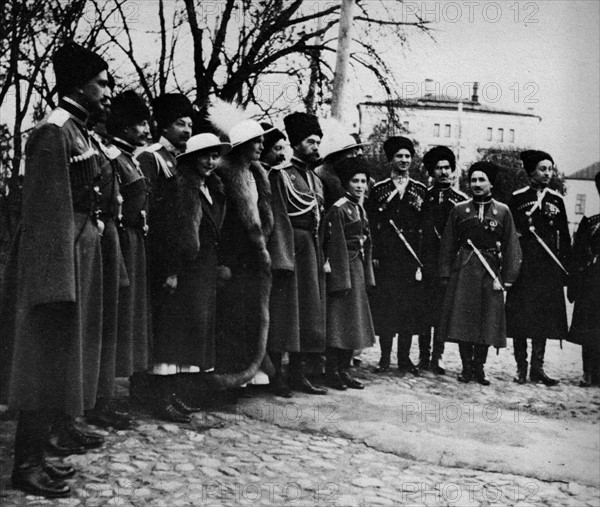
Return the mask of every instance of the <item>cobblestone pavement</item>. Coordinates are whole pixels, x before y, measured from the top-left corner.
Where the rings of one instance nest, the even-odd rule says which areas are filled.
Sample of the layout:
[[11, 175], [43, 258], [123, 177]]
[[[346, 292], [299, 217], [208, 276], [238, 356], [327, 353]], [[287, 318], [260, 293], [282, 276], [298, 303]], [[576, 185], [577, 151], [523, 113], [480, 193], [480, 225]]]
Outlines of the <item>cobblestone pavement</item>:
[[[527, 475], [485, 471], [468, 465], [445, 466], [377, 449], [359, 438], [338, 431], [336, 403], [352, 403], [352, 396], [362, 397], [376, 407], [377, 398], [391, 391], [456, 400], [470, 400], [513, 409], [524, 404], [543, 421], [564, 421], [566, 428], [574, 419], [586, 426], [598, 425], [599, 389], [582, 389], [577, 386], [580, 367], [579, 349], [567, 344], [562, 352], [556, 344], [550, 344], [548, 354], [549, 371], [563, 379], [560, 387], [550, 388], [534, 385], [519, 386], [511, 382], [514, 366], [508, 350], [489, 358], [488, 371], [493, 384], [488, 388], [457, 384], [458, 354], [450, 345], [445, 356], [448, 375], [440, 378], [428, 373], [419, 378], [375, 375], [370, 372], [377, 359], [377, 349], [364, 353], [365, 366], [358, 368], [357, 375], [368, 383], [364, 391], [333, 393], [326, 397], [308, 397], [302, 394], [284, 402], [256, 388], [254, 398], [243, 407], [225, 404], [195, 415], [191, 425], [165, 424], [144, 414], [138, 414], [136, 427], [128, 431], [106, 432], [107, 442], [101, 450], [67, 458], [80, 472], [70, 483], [74, 492], [71, 498], [51, 501], [29, 496], [9, 488], [14, 420], [0, 421], [1, 475], [0, 503], [5, 506], [30, 505], [98, 506], [105, 505], [160, 506], [206, 505], [389, 506], [554, 506], [600, 507], [600, 486], [574, 480], [540, 480], [535, 474]], [[118, 399], [125, 404], [126, 383], [120, 381]], [[268, 410], [278, 411], [286, 417], [269, 417]], [[250, 409], [248, 403], [261, 407], [261, 415]], [[406, 439], [414, 438], [408, 431]]]

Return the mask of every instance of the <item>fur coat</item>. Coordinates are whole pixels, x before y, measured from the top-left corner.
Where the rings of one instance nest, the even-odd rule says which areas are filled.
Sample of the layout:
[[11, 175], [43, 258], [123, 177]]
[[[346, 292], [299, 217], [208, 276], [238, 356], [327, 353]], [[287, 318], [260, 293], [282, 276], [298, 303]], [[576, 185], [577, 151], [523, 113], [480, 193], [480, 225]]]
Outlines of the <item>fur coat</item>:
[[224, 157], [217, 171], [225, 184], [227, 199], [227, 209], [222, 230], [219, 248], [219, 263], [229, 269], [230, 279], [222, 283], [217, 295], [217, 371], [226, 375], [215, 375], [215, 380], [226, 379], [227, 386], [238, 385], [251, 379], [258, 369], [265, 355], [269, 324], [269, 301], [271, 286], [271, 263], [267, 243], [273, 227], [273, 216], [271, 208], [271, 191], [266, 171], [261, 164], [253, 162], [246, 170], [234, 157]]

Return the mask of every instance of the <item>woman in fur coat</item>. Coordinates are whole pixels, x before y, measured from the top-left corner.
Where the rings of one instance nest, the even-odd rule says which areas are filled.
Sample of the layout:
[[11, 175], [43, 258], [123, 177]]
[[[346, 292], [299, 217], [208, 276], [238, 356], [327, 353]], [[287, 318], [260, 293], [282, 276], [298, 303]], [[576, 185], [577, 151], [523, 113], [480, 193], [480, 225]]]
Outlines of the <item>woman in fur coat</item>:
[[[166, 294], [163, 309], [155, 325], [154, 348], [154, 368], [160, 367], [166, 372], [180, 375], [161, 375], [163, 379], [177, 378], [180, 382], [178, 386], [165, 386], [165, 394], [176, 392], [178, 400], [191, 405], [191, 388], [198, 373], [212, 371], [215, 367], [215, 324], [217, 269], [217, 250], [226, 204], [224, 187], [219, 177], [213, 172], [222, 154], [230, 150], [230, 144], [221, 142], [214, 134], [199, 134], [188, 140], [186, 152], [178, 156], [178, 189], [177, 212], [172, 226], [177, 232], [175, 271], [165, 281]], [[166, 407], [174, 401], [165, 399]]]
[[258, 122], [244, 118], [244, 112], [233, 105], [219, 101], [209, 107], [209, 120], [216, 129], [228, 136], [233, 148], [230, 153], [222, 158], [217, 170], [225, 184], [227, 199], [227, 212], [225, 216], [219, 247], [220, 274], [223, 281], [219, 288], [217, 298], [217, 371], [227, 373], [247, 372], [246, 380], [250, 380], [264, 356], [269, 321], [268, 316], [269, 298], [271, 285], [270, 258], [266, 245], [273, 226], [273, 217], [271, 209], [271, 192], [267, 174], [259, 161], [263, 146], [263, 136], [265, 132]]

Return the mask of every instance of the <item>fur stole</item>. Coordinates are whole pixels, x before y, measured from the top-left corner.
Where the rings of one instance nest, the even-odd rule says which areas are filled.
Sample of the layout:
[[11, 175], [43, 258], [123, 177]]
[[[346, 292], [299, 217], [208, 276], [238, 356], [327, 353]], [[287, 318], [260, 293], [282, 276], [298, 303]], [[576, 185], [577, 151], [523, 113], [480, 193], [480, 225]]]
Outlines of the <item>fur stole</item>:
[[[179, 229], [178, 239], [179, 237], [178, 245], [180, 252], [184, 259], [188, 260], [192, 260], [196, 258], [200, 249], [199, 230], [203, 215], [201, 196], [201, 179], [195, 171], [191, 170], [184, 170], [179, 173], [177, 182], [178, 186], [178, 222], [177, 226]], [[215, 197], [219, 194], [224, 195], [225, 191], [224, 186], [221, 179], [214, 173], [207, 178], [205, 183], [211, 195]]]
[[267, 242], [273, 227], [273, 215], [271, 207], [271, 190], [266, 171], [260, 163], [254, 162], [250, 164], [249, 169], [255, 180], [258, 193], [258, 205], [254, 204], [249, 181], [245, 174], [246, 170], [238, 166], [237, 162], [228, 157], [223, 157], [218, 171], [225, 184], [226, 192], [229, 199], [234, 205], [238, 212], [238, 217], [244, 228], [248, 232], [250, 240], [256, 245], [259, 250], [265, 250]]

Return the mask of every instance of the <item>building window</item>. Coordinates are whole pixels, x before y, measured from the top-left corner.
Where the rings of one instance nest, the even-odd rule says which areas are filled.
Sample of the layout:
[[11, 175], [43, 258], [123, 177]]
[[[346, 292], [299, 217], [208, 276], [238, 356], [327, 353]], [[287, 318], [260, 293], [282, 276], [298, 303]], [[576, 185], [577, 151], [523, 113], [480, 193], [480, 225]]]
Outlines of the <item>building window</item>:
[[508, 142], [510, 143], [514, 143], [515, 141], [515, 131], [514, 129], [510, 129], [509, 132], [509, 137]]
[[499, 128], [498, 130], [497, 137], [497, 141], [501, 143], [504, 142], [504, 130], [503, 128]]
[[492, 141], [493, 137], [493, 129], [490, 127], [488, 127], [487, 130], [487, 139], [488, 141]]
[[436, 124], [438, 123], [434, 124], [433, 135], [435, 137], [440, 137], [440, 124]]
[[445, 127], [445, 137], [447, 138], [451, 137], [451, 126], [450, 124], [446, 124]]
[[575, 208], [575, 214], [580, 215], [584, 215], [585, 213], [586, 195], [584, 194], [578, 194], [576, 195]]

